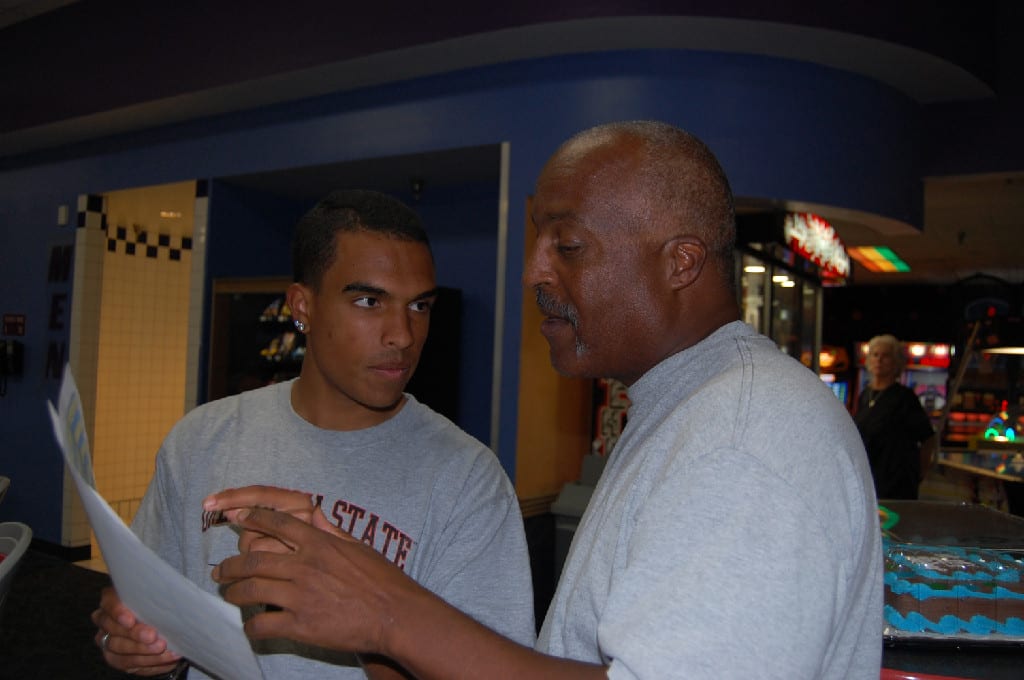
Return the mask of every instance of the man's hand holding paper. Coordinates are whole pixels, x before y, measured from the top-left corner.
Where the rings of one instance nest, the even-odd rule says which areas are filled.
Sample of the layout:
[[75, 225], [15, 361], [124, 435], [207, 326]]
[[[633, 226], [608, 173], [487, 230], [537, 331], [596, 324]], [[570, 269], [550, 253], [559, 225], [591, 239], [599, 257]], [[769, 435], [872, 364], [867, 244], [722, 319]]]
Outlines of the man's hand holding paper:
[[[136, 536], [95, 489], [88, 441], [83, 423], [80, 397], [70, 370], [66, 369], [60, 390], [58, 408], [48, 405], [55, 436], [95, 534], [118, 596], [134, 617], [159, 631], [170, 649], [223, 680], [251, 680], [263, 677], [255, 655], [244, 633], [239, 609], [213, 594], [204, 591], [165, 562]], [[105, 640], [108, 650], [115, 631], [107, 629], [98, 640], [111, 631], [111, 637]], [[118, 610], [113, 617], [114, 622], [123, 614]], [[117, 639], [119, 648], [125, 641]]]

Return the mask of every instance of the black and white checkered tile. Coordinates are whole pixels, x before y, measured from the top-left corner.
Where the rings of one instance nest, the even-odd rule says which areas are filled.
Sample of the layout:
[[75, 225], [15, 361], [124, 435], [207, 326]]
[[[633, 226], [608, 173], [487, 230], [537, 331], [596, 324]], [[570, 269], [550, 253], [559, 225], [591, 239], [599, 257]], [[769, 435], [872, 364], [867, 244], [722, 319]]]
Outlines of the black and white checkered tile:
[[78, 228], [99, 229], [107, 234], [107, 251], [133, 256], [138, 255], [153, 259], [165, 258], [171, 261], [180, 261], [183, 252], [192, 250], [193, 241], [191, 236], [174, 236], [164, 233], [151, 234], [145, 227], [137, 225], [130, 228], [119, 226], [111, 230], [107, 222], [104, 197], [100, 195], [80, 195], [78, 199], [78, 215], [77, 224]]
[[128, 255], [143, 255], [148, 258], [159, 259], [164, 258], [174, 261], [181, 261], [182, 252], [192, 250], [192, 236], [174, 236], [167, 234], [159, 234], [153, 235], [145, 229], [136, 225], [130, 229], [120, 226], [116, 227], [112, 234], [108, 231], [107, 252], [122, 253]]
[[99, 229], [105, 232], [107, 228], [105, 208], [105, 201], [103, 195], [89, 195], [83, 194], [78, 196], [77, 207], [77, 228]]

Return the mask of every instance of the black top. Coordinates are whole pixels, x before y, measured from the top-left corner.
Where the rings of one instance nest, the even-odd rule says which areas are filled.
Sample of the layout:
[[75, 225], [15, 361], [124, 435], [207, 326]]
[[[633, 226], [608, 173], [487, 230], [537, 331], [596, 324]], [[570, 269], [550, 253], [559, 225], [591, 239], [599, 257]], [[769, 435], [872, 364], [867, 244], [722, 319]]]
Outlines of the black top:
[[865, 445], [878, 499], [917, 499], [920, 470], [920, 445], [933, 434], [932, 425], [918, 398], [910, 388], [898, 383], [894, 383], [882, 391], [874, 391], [866, 387], [858, 400], [858, 406], [854, 419]]

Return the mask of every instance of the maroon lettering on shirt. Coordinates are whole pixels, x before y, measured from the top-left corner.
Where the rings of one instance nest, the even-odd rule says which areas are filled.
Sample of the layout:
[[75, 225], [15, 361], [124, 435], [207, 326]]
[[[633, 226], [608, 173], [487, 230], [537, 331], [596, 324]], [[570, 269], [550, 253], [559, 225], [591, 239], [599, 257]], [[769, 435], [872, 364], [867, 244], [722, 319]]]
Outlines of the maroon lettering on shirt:
[[400, 533], [398, 529], [388, 522], [384, 522], [382, 529], [384, 536], [384, 543], [381, 551], [383, 554], [387, 554], [393, 539], [397, 538], [398, 534]]
[[[342, 499], [337, 499], [331, 504], [329, 514], [324, 508], [325, 497], [321, 494], [311, 494], [314, 506], [325, 512], [337, 527], [374, 549], [403, 571], [415, 543], [414, 539], [392, 523], [356, 504]], [[201, 528], [203, 532], [214, 526], [228, 522], [221, 511], [203, 511], [201, 518]]]
[[375, 544], [376, 534], [376, 529], [379, 518], [379, 516], [371, 513], [370, 518], [363, 531], [361, 541], [366, 544], [377, 549]]
[[[355, 522], [365, 516], [365, 509], [354, 504], [339, 499], [335, 503], [332, 510], [331, 515], [336, 521], [336, 526], [350, 534], [353, 534]], [[347, 526], [342, 526], [346, 516], [348, 517]]]
[[222, 525], [228, 523], [228, 520], [222, 511], [205, 511], [202, 513], [201, 524], [201, 530], [204, 532], [214, 526]]
[[393, 563], [398, 567], [404, 571], [404, 567], [410, 550], [412, 546], [412, 538], [402, 532], [399, 536], [397, 546], [393, 560]]

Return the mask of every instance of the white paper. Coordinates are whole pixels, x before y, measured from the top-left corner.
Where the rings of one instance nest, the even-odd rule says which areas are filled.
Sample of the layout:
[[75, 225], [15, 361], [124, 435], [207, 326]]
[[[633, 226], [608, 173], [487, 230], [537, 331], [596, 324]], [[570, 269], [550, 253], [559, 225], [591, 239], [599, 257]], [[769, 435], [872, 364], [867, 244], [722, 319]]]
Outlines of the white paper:
[[174, 569], [140, 541], [96, 490], [79, 395], [70, 369], [65, 369], [56, 410], [51, 403], [47, 403], [56, 437], [76, 485], [114, 585], [121, 599], [141, 620], [157, 629], [172, 649], [208, 673], [226, 680], [251, 680], [263, 677], [254, 653], [243, 631], [240, 609], [205, 591]]

